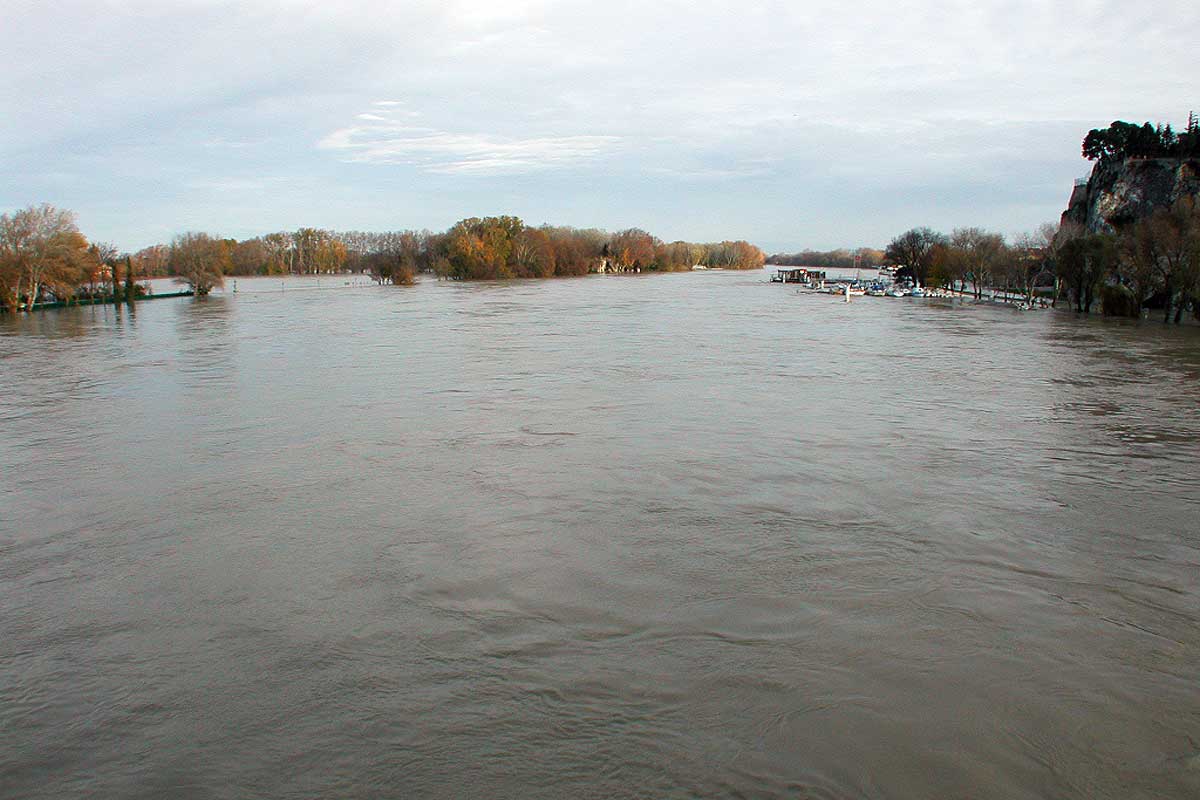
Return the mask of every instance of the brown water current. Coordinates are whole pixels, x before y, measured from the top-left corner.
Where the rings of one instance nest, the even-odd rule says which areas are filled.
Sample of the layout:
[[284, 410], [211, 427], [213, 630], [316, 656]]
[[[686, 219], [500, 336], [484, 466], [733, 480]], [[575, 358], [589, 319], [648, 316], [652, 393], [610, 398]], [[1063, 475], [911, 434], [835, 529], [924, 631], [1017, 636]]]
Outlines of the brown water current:
[[238, 294], [0, 317], [0, 798], [749, 797], [876, 798], [1192, 798], [1200, 796], [1200, 331], [936, 301], [799, 295], [755, 271], [533, 282], [304, 289], [305, 282], [239, 279]]

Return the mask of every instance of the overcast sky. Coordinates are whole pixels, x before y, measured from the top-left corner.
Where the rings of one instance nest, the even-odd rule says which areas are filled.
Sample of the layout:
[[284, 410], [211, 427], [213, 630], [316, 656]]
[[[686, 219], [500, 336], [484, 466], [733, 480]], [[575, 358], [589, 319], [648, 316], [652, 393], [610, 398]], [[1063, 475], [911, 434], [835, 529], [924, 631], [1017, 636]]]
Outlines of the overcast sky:
[[945, 230], [973, 224], [1012, 234], [1058, 218], [1074, 180], [1089, 170], [1078, 149], [1085, 131], [1117, 119], [1185, 122], [1189, 108], [1200, 110], [1200, 17], [1193, 0], [1152, 2], [810, 2], [463, 0], [392, 2], [29, 2], [0, 3], [0, 211], [45, 201], [77, 211], [84, 234], [132, 250], [192, 229], [241, 238], [301, 226], [349, 229], [445, 228], [461, 217], [511, 213], [530, 221], [609, 228], [643, 227], [667, 240], [746, 238], [772, 250], [882, 244], [916, 224]]

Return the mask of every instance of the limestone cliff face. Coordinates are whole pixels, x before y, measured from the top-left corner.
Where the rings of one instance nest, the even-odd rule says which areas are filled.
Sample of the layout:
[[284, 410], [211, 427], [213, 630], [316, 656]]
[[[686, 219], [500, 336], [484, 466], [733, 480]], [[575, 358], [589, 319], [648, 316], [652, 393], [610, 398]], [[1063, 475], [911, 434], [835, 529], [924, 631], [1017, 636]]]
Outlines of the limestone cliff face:
[[1062, 216], [1063, 228], [1082, 229], [1089, 233], [1111, 233], [1122, 226], [1148, 216], [1157, 209], [1167, 207], [1184, 195], [1200, 196], [1200, 161], [1193, 159], [1149, 158], [1133, 158], [1122, 161], [1100, 161], [1095, 165], [1086, 185], [1076, 185], [1067, 209]]

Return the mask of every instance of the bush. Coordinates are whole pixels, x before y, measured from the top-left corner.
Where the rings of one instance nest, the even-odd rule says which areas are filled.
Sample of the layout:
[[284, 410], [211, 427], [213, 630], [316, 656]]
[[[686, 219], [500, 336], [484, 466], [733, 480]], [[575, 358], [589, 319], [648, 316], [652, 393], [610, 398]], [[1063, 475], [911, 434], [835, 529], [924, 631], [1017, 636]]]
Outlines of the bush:
[[1106, 285], [1100, 288], [1101, 309], [1104, 316], [1116, 316], [1137, 318], [1141, 317], [1141, 309], [1134, 294], [1128, 287], [1121, 285]]

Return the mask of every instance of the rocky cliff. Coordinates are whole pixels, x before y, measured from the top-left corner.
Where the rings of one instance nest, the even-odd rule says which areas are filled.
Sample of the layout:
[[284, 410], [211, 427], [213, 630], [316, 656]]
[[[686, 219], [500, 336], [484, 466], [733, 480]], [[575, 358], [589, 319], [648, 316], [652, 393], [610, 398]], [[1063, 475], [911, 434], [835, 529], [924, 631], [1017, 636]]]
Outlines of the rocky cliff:
[[1184, 195], [1200, 196], [1200, 160], [1168, 158], [1129, 158], [1124, 160], [1104, 159], [1096, 163], [1086, 184], [1077, 184], [1071, 196], [1068, 208], [1062, 215], [1062, 227], [1066, 229], [1083, 230], [1089, 233], [1111, 233], [1122, 226], [1147, 216], [1160, 208], [1168, 207]]

